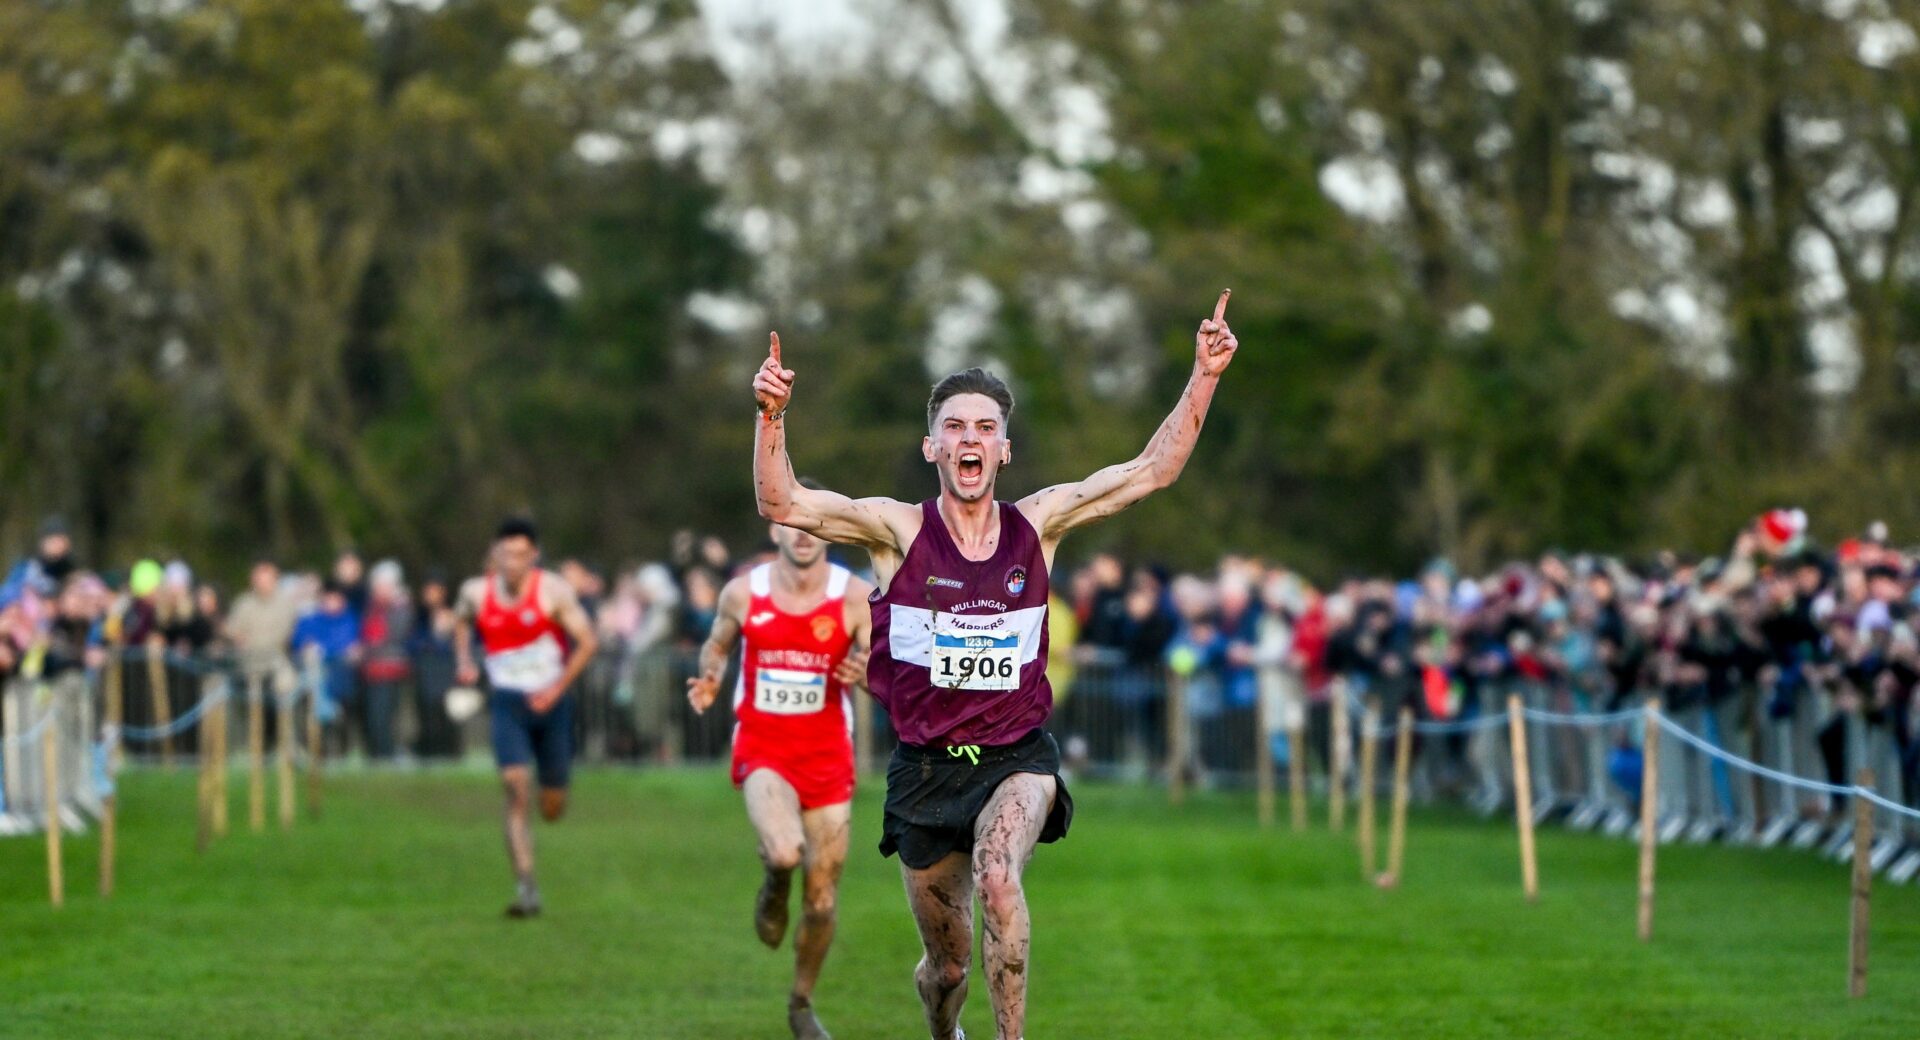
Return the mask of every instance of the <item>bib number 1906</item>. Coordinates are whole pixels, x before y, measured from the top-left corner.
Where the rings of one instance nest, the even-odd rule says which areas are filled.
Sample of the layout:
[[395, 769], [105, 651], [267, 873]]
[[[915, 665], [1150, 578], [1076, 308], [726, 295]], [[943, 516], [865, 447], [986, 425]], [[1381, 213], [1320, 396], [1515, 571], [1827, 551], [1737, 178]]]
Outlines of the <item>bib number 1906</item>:
[[1003, 632], [970, 632], [936, 631], [931, 659], [932, 679], [935, 685], [950, 689], [973, 691], [1010, 691], [1019, 687], [1020, 649], [1017, 637]]
[[1017, 670], [1010, 655], [1000, 655], [993, 657], [980, 657], [964, 655], [942, 654], [940, 658], [941, 671], [939, 677], [948, 685], [963, 685], [974, 681], [1013, 680]]

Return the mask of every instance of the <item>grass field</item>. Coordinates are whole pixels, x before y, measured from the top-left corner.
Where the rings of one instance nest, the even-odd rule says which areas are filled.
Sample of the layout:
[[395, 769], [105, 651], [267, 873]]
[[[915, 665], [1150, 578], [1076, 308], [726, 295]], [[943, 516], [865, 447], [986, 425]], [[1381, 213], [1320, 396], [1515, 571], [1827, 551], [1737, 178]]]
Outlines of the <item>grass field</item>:
[[[0, 840], [0, 1037], [359, 1038], [782, 1038], [789, 955], [759, 948], [748, 923], [758, 873], [747, 824], [719, 769], [583, 774], [569, 820], [537, 831], [547, 915], [523, 924], [500, 916], [510, 892], [497, 832], [495, 785], [483, 773], [361, 774], [333, 778], [324, 818], [286, 833], [247, 834], [241, 789], [235, 788], [237, 832], [199, 858], [192, 851], [192, 776], [143, 772], [124, 777], [120, 893], [106, 904], [94, 893], [94, 839], [68, 842], [69, 906], [56, 913], [44, 903], [44, 849], [38, 840]], [[1845, 999], [1847, 871], [1804, 854], [1680, 846], [1662, 849], [1659, 931], [1650, 947], [1633, 939], [1635, 853], [1632, 844], [1554, 831], [1541, 834], [1542, 900], [1521, 902], [1509, 828], [1459, 815], [1415, 814], [1404, 888], [1386, 893], [1361, 884], [1349, 836], [1257, 831], [1244, 796], [1203, 795], [1176, 812], [1153, 790], [1080, 785], [1073, 837], [1039, 852], [1027, 883], [1036, 922], [1030, 1038], [1303, 1037], [1912, 1037], [1920, 1035], [1920, 890], [1876, 889], [1870, 997]], [[836, 944], [816, 1002], [839, 1040], [925, 1036], [907, 974], [919, 952], [894, 865], [873, 853], [879, 803], [872, 790], [861, 795]], [[985, 988], [977, 976], [964, 1023], [975, 1038], [993, 1036]]]

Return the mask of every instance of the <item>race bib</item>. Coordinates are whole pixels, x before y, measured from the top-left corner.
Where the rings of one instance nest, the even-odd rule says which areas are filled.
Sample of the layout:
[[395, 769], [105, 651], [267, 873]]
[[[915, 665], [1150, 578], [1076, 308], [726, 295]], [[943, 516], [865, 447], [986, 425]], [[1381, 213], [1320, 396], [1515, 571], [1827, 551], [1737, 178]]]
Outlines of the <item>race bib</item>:
[[507, 651], [488, 654], [485, 659], [487, 674], [493, 686], [498, 689], [508, 689], [530, 694], [556, 682], [564, 672], [564, 659], [559, 642], [548, 632], [530, 644]]
[[938, 617], [934, 627], [930, 663], [932, 684], [944, 688], [971, 691], [1010, 691], [1018, 688], [1021, 654], [1018, 635], [1000, 622], [987, 627], [963, 627], [952, 618]]
[[827, 677], [825, 673], [763, 667], [757, 670], [755, 681], [755, 709], [764, 713], [786, 715], [802, 715], [822, 711], [826, 705]]

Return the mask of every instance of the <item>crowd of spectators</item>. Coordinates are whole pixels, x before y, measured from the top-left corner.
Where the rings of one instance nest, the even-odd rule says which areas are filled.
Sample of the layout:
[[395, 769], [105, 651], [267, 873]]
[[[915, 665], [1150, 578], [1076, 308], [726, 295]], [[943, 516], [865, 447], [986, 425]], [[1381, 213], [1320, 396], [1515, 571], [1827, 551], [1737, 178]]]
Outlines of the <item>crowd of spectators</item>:
[[[1767, 722], [1791, 719], [1812, 735], [1812, 762], [1775, 748], [1774, 764], [1840, 783], [1859, 753], [1848, 734], [1870, 733], [1900, 774], [1883, 785], [1909, 802], [1919, 796], [1920, 584], [1915, 553], [1897, 550], [1881, 524], [1827, 548], [1808, 540], [1804, 515], [1782, 509], [1759, 517], [1721, 558], [1665, 553], [1643, 560], [1556, 553], [1467, 576], [1442, 559], [1409, 578], [1352, 577], [1322, 586], [1273, 561], [1230, 555], [1208, 573], [1176, 573], [1102, 552], [1055, 575], [1051, 672], [1060, 708], [1055, 724], [1070, 759], [1084, 767], [1159, 766], [1167, 750], [1169, 678], [1179, 678], [1196, 771], [1245, 774], [1264, 740], [1281, 759], [1301, 753], [1324, 766], [1330, 754], [1332, 705], [1374, 700], [1389, 719], [1405, 704], [1424, 720], [1459, 720], [1499, 708], [1507, 692], [1523, 687], [1553, 711], [1610, 711], [1653, 694], [1740, 753], [1760, 756]], [[112, 581], [74, 562], [72, 541], [56, 520], [0, 585], [0, 679], [27, 668], [49, 673], [100, 665], [112, 644], [231, 664], [240, 674], [284, 687], [311, 652], [321, 661], [324, 712], [338, 747], [355, 746], [371, 758], [459, 753], [443, 702], [452, 680], [453, 587], [443, 571], [410, 576], [399, 563], [342, 552], [323, 575], [258, 563], [228, 608], [218, 584], [198, 579], [186, 563], [143, 560]], [[602, 709], [584, 713], [588, 754], [639, 758], [720, 752], [725, 731], [690, 719], [679, 700], [681, 681], [712, 620], [721, 584], [744, 565], [719, 538], [680, 532], [665, 560], [606, 573], [575, 558], [558, 563], [593, 618], [603, 647], [580, 691]], [[1297, 749], [1286, 738], [1298, 727], [1308, 739]]]
[[[1331, 704], [1375, 702], [1390, 721], [1404, 704], [1422, 721], [1464, 720], [1503, 707], [1507, 693], [1524, 689], [1539, 707], [1564, 712], [1611, 712], [1653, 696], [1726, 747], [1835, 784], [1849, 782], [1865, 742], [1885, 751], [1898, 773], [1881, 784], [1910, 803], [1920, 796], [1920, 744], [1914, 700], [1920, 695], [1920, 557], [1892, 546], [1882, 524], [1826, 549], [1808, 541], [1804, 515], [1781, 509], [1757, 518], [1722, 558], [1663, 553], [1644, 561], [1555, 553], [1466, 577], [1442, 559], [1404, 580], [1355, 576], [1322, 588], [1282, 566], [1251, 557], [1229, 556], [1210, 575], [1176, 574], [1098, 554], [1063, 582], [1078, 629], [1061, 722], [1070, 752], [1096, 763], [1160, 760], [1165, 748], [1167, 679], [1179, 675], [1196, 751], [1195, 769], [1244, 772], [1259, 744], [1259, 707], [1280, 760], [1291, 754], [1285, 734], [1303, 729], [1307, 753], [1324, 770], [1330, 752]], [[1809, 734], [1815, 760], [1766, 743], [1777, 723], [1790, 721]], [[1464, 740], [1453, 747], [1455, 784], [1468, 784]]]
[[[194, 677], [218, 671], [282, 697], [303, 685], [317, 687], [316, 705], [334, 751], [358, 751], [375, 760], [460, 754], [460, 727], [448, 717], [446, 695], [454, 686], [455, 584], [444, 571], [429, 568], [415, 579], [394, 559], [368, 564], [357, 551], [341, 551], [326, 570], [284, 570], [272, 559], [255, 562], [240, 593], [228, 602], [221, 587], [182, 561], [139, 560], [120, 574], [89, 569], [76, 560], [72, 538], [58, 518], [43, 525], [35, 551], [11, 565], [0, 585], [0, 684], [21, 673], [48, 678], [83, 669], [97, 672], [115, 652], [132, 661], [159, 654], [167, 663], [168, 698], [184, 707], [200, 695]], [[579, 690], [601, 707], [588, 737], [596, 754], [672, 757], [686, 746], [670, 728], [680, 720], [675, 690], [713, 618], [720, 589], [736, 562], [720, 538], [677, 534], [669, 560], [626, 569], [611, 581], [578, 559], [564, 559], [555, 568], [577, 591], [600, 633], [603, 650]], [[147, 722], [144, 696], [127, 697], [128, 721]], [[144, 668], [126, 668], [125, 681], [136, 688], [146, 680]]]

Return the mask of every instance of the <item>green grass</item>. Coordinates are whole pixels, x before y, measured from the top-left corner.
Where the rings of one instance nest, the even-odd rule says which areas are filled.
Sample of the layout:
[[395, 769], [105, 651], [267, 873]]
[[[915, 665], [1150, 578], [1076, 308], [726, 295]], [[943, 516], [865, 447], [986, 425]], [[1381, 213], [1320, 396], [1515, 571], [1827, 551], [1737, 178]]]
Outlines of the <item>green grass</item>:
[[[36, 839], [0, 840], [0, 1037], [139, 1037], [782, 1038], [789, 955], [759, 948], [748, 922], [758, 871], [744, 814], [719, 769], [639, 773], [591, 771], [578, 778], [572, 817], [537, 832], [547, 916], [526, 924], [501, 918], [509, 893], [491, 779], [476, 772], [344, 775], [331, 780], [325, 817], [285, 833], [247, 834], [241, 788], [235, 786], [236, 832], [201, 857], [192, 853], [192, 776], [131, 773], [124, 779], [119, 894], [105, 903], [94, 892], [95, 839], [68, 841], [69, 905], [56, 913], [45, 904], [43, 845]], [[1072, 838], [1039, 851], [1027, 882], [1037, 930], [1029, 1037], [1912, 1037], [1920, 1034], [1920, 890], [1882, 886], [1875, 891], [1871, 996], [1845, 999], [1847, 870], [1798, 852], [1686, 847], [1662, 848], [1658, 934], [1650, 946], [1633, 938], [1635, 851], [1630, 843], [1549, 830], [1541, 834], [1542, 900], [1521, 901], [1510, 828], [1449, 813], [1415, 815], [1404, 888], [1386, 893], [1361, 883], [1350, 836], [1255, 829], [1248, 798], [1204, 794], [1177, 812], [1156, 791], [1080, 785]], [[925, 1036], [908, 973], [919, 952], [894, 863], [874, 854], [879, 802], [874, 788], [861, 794], [837, 940], [816, 1003], [839, 1040]], [[993, 1036], [985, 986], [977, 977], [964, 1022], [975, 1038]]]

